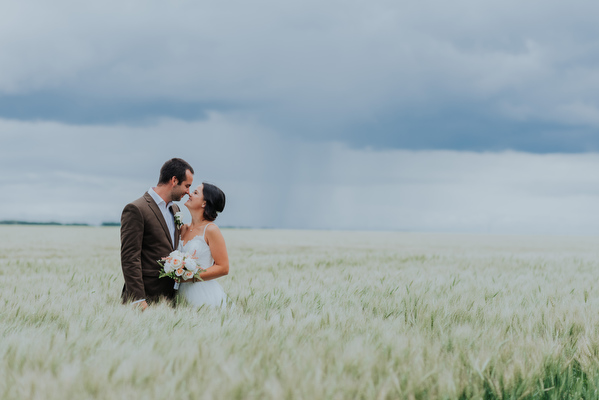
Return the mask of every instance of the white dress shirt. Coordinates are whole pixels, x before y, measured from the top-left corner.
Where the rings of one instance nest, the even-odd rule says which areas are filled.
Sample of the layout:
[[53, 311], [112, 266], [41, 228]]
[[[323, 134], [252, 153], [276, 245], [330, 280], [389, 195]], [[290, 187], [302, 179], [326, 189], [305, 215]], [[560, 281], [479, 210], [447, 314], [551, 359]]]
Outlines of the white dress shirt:
[[175, 225], [174, 216], [169, 209], [173, 204], [173, 202], [166, 203], [154, 190], [155, 189], [151, 188], [147, 191], [154, 200], [158, 206], [163, 215], [164, 219], [165, 220], [170, 233], [172, 243], [174, 248], [175, 240]]

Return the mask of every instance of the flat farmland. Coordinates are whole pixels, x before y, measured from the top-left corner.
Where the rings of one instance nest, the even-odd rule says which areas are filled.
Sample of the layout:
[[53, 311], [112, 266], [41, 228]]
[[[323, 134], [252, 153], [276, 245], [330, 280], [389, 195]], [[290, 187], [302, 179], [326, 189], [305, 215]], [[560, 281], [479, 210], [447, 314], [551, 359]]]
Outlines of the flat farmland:
[[468, 399], [519, 398], [530, 399], [599, 398], [599, 237], [520, 236], [362, 232], [223, 229], [231, 262], [230, 274], [219, 281], [235, 305], [223, 310], [157, 304], [143, 313], [119, 302], [123, 281], [120, 266], [118, 227], [0, 226], [0, 331], [0, 398], [5, 399], [236, 399]]

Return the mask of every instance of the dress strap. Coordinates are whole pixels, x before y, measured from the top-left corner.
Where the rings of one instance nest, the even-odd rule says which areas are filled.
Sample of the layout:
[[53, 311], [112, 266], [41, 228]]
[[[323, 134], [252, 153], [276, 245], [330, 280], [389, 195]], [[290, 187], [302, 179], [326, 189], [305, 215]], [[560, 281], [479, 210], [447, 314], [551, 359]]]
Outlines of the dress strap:
[[209, 223], [205, 226], [204, 231], [202, 236], [205, 237], [205, 234], [207, 227], [208, 226], [215, 223], [211, 222]]

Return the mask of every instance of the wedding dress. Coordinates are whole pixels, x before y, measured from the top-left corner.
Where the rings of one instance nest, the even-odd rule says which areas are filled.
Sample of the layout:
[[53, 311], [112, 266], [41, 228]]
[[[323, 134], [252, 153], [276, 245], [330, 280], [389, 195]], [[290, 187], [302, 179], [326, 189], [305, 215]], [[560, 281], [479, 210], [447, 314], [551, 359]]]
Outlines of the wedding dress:
[[[206, 305], [223, 307], [227, 304], [228, 299], [221, 285], [215, 280], [192, 282], [181, 282], [178, 295], [183, 297], [191, 304], [198, 306]], [[179, 250], [186, 253], [195, 254], [197, 264], [203, 269], [211, 267], [214, 263], [210, 249], [204, 238], [208, 224], [207, 224], [202, 235], [196, 236], [184, 244], [181, 239], [179, 243]]]

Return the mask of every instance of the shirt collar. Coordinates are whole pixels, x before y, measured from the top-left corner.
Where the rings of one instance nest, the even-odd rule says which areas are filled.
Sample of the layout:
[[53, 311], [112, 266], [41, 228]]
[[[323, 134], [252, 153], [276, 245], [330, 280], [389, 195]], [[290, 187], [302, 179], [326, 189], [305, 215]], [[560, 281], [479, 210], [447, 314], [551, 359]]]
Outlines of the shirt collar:
[[161, 204], [165, 204], [165, 208], [167, 209], [173, 205], [173, 202], [166, 203], [155, 191], [152, 187], [147, 191], [159, 207]]

